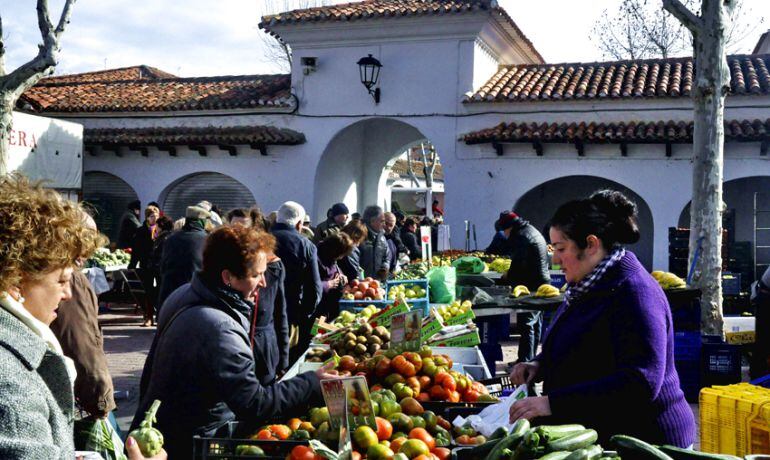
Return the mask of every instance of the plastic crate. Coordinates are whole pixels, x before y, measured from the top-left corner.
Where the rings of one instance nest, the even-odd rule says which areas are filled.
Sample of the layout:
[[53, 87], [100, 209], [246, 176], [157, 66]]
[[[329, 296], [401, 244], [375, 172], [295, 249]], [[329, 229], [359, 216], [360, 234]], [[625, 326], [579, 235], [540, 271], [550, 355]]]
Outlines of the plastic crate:
[[[770, 445], [767, 441], [770, 430], [769, 420], [764, 417], [763, 408], [770, 408], [770, 390], [744, 383], [734, 385], [705, 388], [700, 392], [700, 449], [706, 452], [743, 456], [749, 454], [770, 453]], [[752, 424], [759, 420], [758, 427]]]
[[727, 385], [740, 382], [741, 378], [741, 349], [739, 345], [733, 345], [723, 342], [721, 337], [713, 336], [704, 336], [702, 347], [702, 359], [703, 381], [706, 386], [713, 385]]
[[567, 276], [562, 273], [551, 273], [550, 276], [550, 284], [555, 287], [560, 288], [567, 283], [566, 278], [566, 277]]
[[428, 280], [424, 279], [418, 280], [396, 280], [387, 282], [387, 294], [389, 294], [392, 286], [399, 285], [416, 285], [424, 289], [426, 293], [425, 298], [405, 299], [412, 309], [421, 309], [423, 312], [423, 316], [428, 316], [430, 308], [429, 293], [430, 290]]
[[290, 440], [282, 441], [254, 440], [246, 438], [239, 431], [239, 422], [232, 421], [228, 423], [216, 431], [215, 435], [211, 437], [193, 436], [193, 460], [226, 459], [232, 460], [243, 459], [254, 459], [254, 455], [234, 455], [238, 445], [252, 445], [260, 447], [266, 454], [262, 459], [285, 460], [293, 448], [300, 445], [309, 445], [308, 441], [294, 441]]
[[388, 307], [392, 302], [387, 300], [372, 300], [368, 301], [360, 300], [340, 300], [339, 303], [340, 311], [349, 311], [357, 313], [363, 310], [366, 306], [370, 305], [374, 305], [379, 309], [383, 309]]
[[722, 282], [721, 280], [723, 295], [730, 296], [736, 296], [740, 294], [741, 290], [741, 273], [722, 272]]

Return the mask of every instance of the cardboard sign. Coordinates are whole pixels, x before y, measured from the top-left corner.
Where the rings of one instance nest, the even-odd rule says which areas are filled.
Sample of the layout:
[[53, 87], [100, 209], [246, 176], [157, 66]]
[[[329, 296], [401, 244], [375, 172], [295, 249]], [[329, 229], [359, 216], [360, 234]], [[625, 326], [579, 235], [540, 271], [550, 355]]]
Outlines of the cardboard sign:
[[431, 233], [431, 226], [421, 226], [420, 229], [421, 242], [422, 256], [422, 260], [430, 262], [432, 258]]
[[391, 325], [391, 347], [399, 352], [408, 351], [419, 351], [421, 346], [422, 328], [422, 311], [417, 309], [406, 313], [394, 316]]
[[[369, 426], [376, 430], [376, 421], [368, 387], [365, 377], [361, 376], [322, 381], [322, 391], [330, 416], [330, 420], [334, 420], [342, 426], [343, 422], [348, 429], [348, 435], [360, 426]], [[334, 429], [334, 424], [330, 423]]]
[[335, 432], [339, 434], [338, 452], [344, 457], [346, 452], [348, 453], [347, 458], [351, 458], [352, 444], [350, 434], [346, 393], [344, 383], [341, 379], [333, 380], [321, 380], [321, 389], [329, 414], [329, 423], [331, 432]]

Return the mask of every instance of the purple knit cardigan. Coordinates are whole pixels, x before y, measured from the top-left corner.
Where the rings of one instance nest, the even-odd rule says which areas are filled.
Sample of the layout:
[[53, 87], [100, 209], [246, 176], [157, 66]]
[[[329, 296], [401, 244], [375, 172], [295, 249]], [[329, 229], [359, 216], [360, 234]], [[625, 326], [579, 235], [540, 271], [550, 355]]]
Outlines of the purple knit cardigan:
[[543, 345], [543, 351], [536, 359], [540, 361], [545, 393], [549, 396], [552, 414], [547, 423], [580, 423], [597, 430], [603, 443], [614, 434], [628, 434], [652, 443], [688, 447], [694, 443], [695, 429], [693, 414], [680, 388], [678, 375], [674, 365], [673, 328], [669, 304], [662, 290], [631, 251], [627, 254], [598, 281], [593, 290], [567, 307], [564, 303], [557, 314], [560, 318], [549, 327]]

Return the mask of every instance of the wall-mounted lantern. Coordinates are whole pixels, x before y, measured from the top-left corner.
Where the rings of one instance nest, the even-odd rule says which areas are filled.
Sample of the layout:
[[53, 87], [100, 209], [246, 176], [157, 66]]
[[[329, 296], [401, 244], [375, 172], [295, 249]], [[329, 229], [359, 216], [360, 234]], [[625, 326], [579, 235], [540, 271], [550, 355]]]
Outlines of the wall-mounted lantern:
[[373, 97], [376, 103], [380, 103], [380, 97], [381, 93], [379, 87], [374, 88], [377, 84], [381, 67], [383, 66], [379, 61], [370, 54], [368, 56], [360, 59], [357, 63], [359, 65], [360, 77], [362, 83]]

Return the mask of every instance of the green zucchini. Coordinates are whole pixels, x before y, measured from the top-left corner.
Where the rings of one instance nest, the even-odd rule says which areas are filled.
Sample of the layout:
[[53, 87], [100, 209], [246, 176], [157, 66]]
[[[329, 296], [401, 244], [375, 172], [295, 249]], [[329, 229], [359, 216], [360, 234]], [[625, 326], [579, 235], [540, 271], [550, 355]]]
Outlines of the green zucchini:
[[501, 426], [493, 432], [489, 438], [489, 440], [498, 440], [503, 438], [509, 434], [508, 430], [505, 426]]
[[603, 449], [598, 445], [593, 445], [588, 447], [579, 449], [570, 453], [566, 460], [597, 460], [602, 455]]
[[571, 452], [567, 451], [559, 451], [557, 452], [552, 452], [544, 456], [539, 458], [538, 460], [563, 460], [571, 454]]
[[529, 430], [530, 426], [529, 421], [525, 419], [519, 419], [513, 426], [509, 434], [498, 442], [487, 455], [484, 459], [489, 460], [500, 460], [503, 449], [511, 449], [515, 447]]
[[588, 447], [595, 443], [598, 439], [598, 435], [596, 431], [592, 429], [589, 429], [580, 431], [564, 437], [560, 439], [553, 440], [546, 445], [547, 452], [566, 451], [574, 451], [579, 449]]
[[564, 437], [586, 429], [583, 425], [573, 424], [567, 425], [547, 425], [539, 426], [536, 430], [543, 442], [547, 443], [553, 440], [559, 439]]
[[484, 458], [502, 439], [492, 439], [484, 443], [463, 451], [469, 455], [469, 458]]
[[741, 460], [740, 457], [724, 454], [705, 453], [668, 445], [664, 445], [657, 448], [675, 460]]
[[624, 460], [673, 460], [670, 456], [650, 444], [627, 435], [615, 435], [610, 438], [611, 444], [615, 447], [620, 457]]

